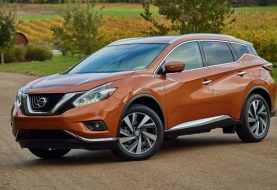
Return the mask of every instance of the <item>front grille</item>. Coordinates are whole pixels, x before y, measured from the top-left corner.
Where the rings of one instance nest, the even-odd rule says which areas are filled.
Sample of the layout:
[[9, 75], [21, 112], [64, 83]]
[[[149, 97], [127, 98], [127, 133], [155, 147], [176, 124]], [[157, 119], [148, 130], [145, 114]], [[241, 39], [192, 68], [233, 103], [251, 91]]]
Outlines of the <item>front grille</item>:
[[61, 99], [64, 95], [65, 94], [38, 94], [32, 95], [33, 94], [29, 95], [30, 106], [33, 111], [36, 112], [50, 112], [54, 107]]
[[18, 141], [27, 140], [65, 140], [76, 139], [67, 133], [61, 130], [19, 130], [18, 134], [17, 135], [17, 139]]

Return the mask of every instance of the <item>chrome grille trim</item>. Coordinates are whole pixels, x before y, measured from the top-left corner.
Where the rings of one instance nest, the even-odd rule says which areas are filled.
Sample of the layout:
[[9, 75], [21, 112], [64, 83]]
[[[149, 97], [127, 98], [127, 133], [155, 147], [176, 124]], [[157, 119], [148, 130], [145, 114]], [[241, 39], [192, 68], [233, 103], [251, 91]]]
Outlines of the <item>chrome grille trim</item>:
[[69, 94], [65, 94], [52, 109], [48, 112], [40, 112], [32, 110], [30, 99], [29, 95], [27, 94], [22, 94], [22, 101], [24, 112], [25, 114], [32, 115], [51, 115], [53, 114], [63, 105], [70, 99], [78, 93], [67, 93]]

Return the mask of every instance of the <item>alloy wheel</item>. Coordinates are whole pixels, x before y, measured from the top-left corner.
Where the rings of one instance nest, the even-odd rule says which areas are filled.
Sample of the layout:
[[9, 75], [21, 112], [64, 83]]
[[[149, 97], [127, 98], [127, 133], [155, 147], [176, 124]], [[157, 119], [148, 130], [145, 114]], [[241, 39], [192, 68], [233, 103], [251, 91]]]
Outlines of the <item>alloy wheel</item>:
[[153, 119], [148, 115], [144, 113], [139, 112], [135, 112], [128, 115], [121, 121], [119, 134], [119, 140], [121, 147], [127, 151], [129, 153], [139, 155], [139, 154], [143, 154], [147, 152], [152, 149], [152, 148], [155, 144], [157, 139], [157, 126]]
[[260, 100], [255, 100], [250, 104], [248, 112], [248, 123], [251, 131], [253, 135], [258, 136], [256, 137], [262, 136], [265, 132], [268, 126], [268, 112], [264, 103]]

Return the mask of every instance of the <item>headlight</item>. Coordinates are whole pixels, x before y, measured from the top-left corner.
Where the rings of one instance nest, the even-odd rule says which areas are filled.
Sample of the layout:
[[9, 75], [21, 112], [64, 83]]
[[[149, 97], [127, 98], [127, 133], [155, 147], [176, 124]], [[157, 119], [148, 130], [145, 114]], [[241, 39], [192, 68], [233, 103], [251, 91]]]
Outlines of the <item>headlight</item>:
[[109, 97], [115, 92], [116, 88], [108, 88], [109, 85], [113, 83], [108, 83], [93, 89], [87, 92], [78, 98], [73, 102], [73, 105], [76, 107], [78, 107], [94, 103], [101, 101], [108, 98]]
[[19, 90], [17, 93], [16, 98], [15, 105], [18, 107], [20, 107], [22, 102], [22, 92]]

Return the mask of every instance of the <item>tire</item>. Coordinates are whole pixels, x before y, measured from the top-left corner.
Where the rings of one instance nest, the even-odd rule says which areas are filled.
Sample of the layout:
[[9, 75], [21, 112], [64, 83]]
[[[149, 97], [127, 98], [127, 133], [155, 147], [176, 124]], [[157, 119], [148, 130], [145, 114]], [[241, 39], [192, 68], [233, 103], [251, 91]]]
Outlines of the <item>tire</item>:
[[36, 156], [43, 159], [55, 159], [60, 158], [65, 155], [71, 150], [69, 149], [35, 149], [29, 148], [29, 151]]
[[258, 142], [263, 140], [266, 136], [269, 130], [270, 124], [270, 112], [268, 104], [264, 98], [261, 95], [257, 94], [252, 94], [247, 100], [245, 104], [244, 109], [242, 113], [242, 125], [238, 126], [236, 129], [236, 131], [240, 139], [245, 142]]
[[117, 156], [124, 160], [144, 160], [149, 158], [155, 153], [159, 150], [163, 142], [164, 136], [164, 129], [161, 120], [157, 114], [150, 108], [143, 105], [132, 105], [124, 114], [118, 128], [118, 134], [119, 140], [116, 147], [113, 151]]

